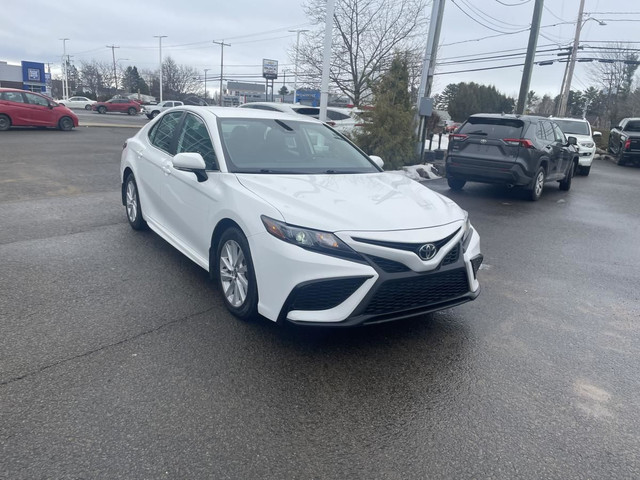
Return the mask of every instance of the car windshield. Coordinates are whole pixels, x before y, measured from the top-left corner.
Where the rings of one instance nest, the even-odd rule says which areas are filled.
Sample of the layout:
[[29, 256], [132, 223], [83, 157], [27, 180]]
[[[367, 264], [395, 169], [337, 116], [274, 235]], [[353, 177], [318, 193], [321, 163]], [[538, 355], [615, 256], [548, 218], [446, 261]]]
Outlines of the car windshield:
[[638, 121], [631, 121], [627, 123], [627, 124], [624, 128], [625, 131], [634, 132], [640, 132], [640, 122]]
[[516, 138], [520, 138], [524, 124], [522, 120], [510, 118], [492, 118], [470, 117], [460, 129], [458, 133], [469, 135], [475, 135], [484, 136], [493, 139]]
[[245, 118], [221, 118], [219, 122], [219, 130], [227, 163], [228, 171], [236, 173], [291, 174], [346, 173], [372, 173], [381, 171], [367, 157], [342, 136], [323, 124], [288, 120]]
[[583, 121], [576, 121], [566, 120], [552, 119], [559, 127], [566, 134], [587, 135], [586, 136], [590, 135], [589, 130], [588, 124]]

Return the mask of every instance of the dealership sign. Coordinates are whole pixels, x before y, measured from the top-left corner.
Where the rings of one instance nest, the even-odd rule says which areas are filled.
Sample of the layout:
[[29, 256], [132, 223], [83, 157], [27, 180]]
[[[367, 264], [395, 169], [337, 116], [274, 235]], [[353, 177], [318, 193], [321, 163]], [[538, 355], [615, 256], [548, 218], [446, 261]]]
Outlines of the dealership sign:
[[36, 68], [28, 68], [28, 80], [31, 81], [40, 82], [40, 70]]
[[263, 77], [267, 79], [278, 79], [278, 60], [263, 59]]

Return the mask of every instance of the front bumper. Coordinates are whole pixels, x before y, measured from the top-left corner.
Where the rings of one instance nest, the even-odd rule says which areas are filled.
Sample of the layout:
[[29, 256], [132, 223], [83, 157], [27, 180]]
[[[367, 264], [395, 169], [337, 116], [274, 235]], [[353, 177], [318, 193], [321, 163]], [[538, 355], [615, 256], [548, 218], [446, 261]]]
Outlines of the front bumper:
[[[252, 253], [256, 244], [258, 250], [253, 255], [257, 275], [259, 296], [258, 310], [263, 315], [273, 320], [303, 325], [338, 326], [351, 326], [385, 322], [440, 310], [464, 303], [476, 298], [481, 290], [476, 275], [482, 261], [478, 235], [473, 229], [466, 242], [462, 244], [462, 231], [452, 237], [450, 242], [441, 247], [434, 263], [422, 262], [414, 252], [400, 252], [383, 246], [369, 245], [358, 251], [362, 256], [362, 261], [352, 261], [308, 251], [268, 236], [258, 235], [250, 240]], [[279, 272], [278, 282], [273, 281], [273, 271]]]
[[579, 166], [584, 167], [588, 167], [592, 164], [595, 152], [595, 147], [591, 149], [585, 149], [584, 147], [580, 147], [578, 161]]

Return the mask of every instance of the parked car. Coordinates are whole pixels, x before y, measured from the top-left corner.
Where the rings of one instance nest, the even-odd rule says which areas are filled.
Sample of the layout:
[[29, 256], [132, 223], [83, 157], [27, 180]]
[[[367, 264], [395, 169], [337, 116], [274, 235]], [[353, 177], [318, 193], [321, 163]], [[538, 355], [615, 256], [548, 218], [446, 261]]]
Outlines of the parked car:
[[75, 96], [67, 99], [62, 99], [57, 101], [58, 104], [65, 106], [71, 109], [80, 109], [91, 110], [93, 104], [97, 103], [97, 102], [86, 97], [79, 96]]
[[58, 104], [46, 96], [37, 93], [24, 91], [19, 89], [5, 88], [0, 88], [0, 131], [8, 130], [11, 126], [32, 127], [53, 127], [67, 132], [78, 126], [78, 117], [66, 107]]
[[[327, 107], [327, 124], [331, 126], [341, 133], [349, 135], [353, 133], [356, 128], [361, 126], [365, 123], [359, 116], [360, 110], [353, 108], [349, 108]], [[297, 114], [308, 116], [318, 119], [320, 114], [320, 108], [305, 105], [274, 102], [251, 102], [240, 105], [239, 108], [246, 108]]]
[[630, 162], [635, 163], [640, 163], [640, 118], [625, 118], [616, 126], [610, 132], [608, 146], [608, 151], [613, 154], [616, 158], [618, 165], [623, 165]]
[[142, 113], [146, 115], [150, 119], [154, 118], [160, 113], [169, 108], [176, 106], [182, 106], [183, 102], [181, 101], [167, 100], [154, 105], [142, 105]]
[[457, 131], [449, 136], [448, 152], [445, 163], [446, 173], [449, 187], [454, 190], [461, 190], [467, 181], [501, 184], [522, 187], [528, 190], [530, 199], [534, 201], [540, 198], [545, 182], [558, 181], [561, 190], [570, 190], [573, 175], [578, 164], [577, 139], [571, 136], [567, 139], [557, 124], [549, 119], [535, 116], [490, 114], [477, 114], [469, 117]]
[[402, 175], [382, 172], [382, 159], [368, 156], [329, 127], [311, 118], [255, 109], [184, 106], [172, 108], [159, 115], [125, 143], [121, 161], [122, 201], [132, 229], [150, 228], [215, 278], [228, 311], [244, 320], [260, 314], [269, 320], [302, 324], [346, 326], [387, 321], [446, 308], [472, 300], [480, 293], [477, 273], [482, 261], [478, 234], [470, 224], [467, 214], [451, 200]]
[[105, 102], [97, 102], [92, 106], [92, 110], [96, 111], [101, 114], [109, 112], [115, 112], [126, 113], [129, 115], [135, 115], [141, 113], [141, 108], [140, 103], [132, 99], [126, 98], [113, 98]]
[[573, 135], [577, 140], [577, 145], [579, 156], [578, 168], [576, 173], [586, 176], [589, 175], [591, 167], [596, 150], [596, 139], [602, 136], [601, 132], [593, 131], [590, 124], [587, 119], [558, 118], [552, 117], [551, 119], [558, 125], [565, 135]]

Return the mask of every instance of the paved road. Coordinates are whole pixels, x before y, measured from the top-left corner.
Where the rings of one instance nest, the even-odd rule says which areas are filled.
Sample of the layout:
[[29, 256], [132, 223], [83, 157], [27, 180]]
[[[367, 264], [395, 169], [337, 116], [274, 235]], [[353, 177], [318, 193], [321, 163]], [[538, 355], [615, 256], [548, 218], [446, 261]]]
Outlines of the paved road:
[[639, 237], [640, 169], [597, 161], [589, 178], [577, 177], [568, 194], [549, 184], [538, 203], [527, 202], [519, 192], [470, 183], [461, 193], [451, 193], [440, 179], [428, 185], [454, 199], [468, 210], [481, 236], [487, 267], [480, 272], [483, 292], [477, 301], [430, 316], [374, 327], [343, 331], [280, 328], [267, 322], [241, 323], [224, 311], [219, 293], [201, 270], [152, 233], [132, 232], [119, 202], [118, 167], [121, 142], [133, 131], [123, 128], [84, 128], [71, 132], [14, 130], [0, 134], [0, 269], [0, 479], [70, 478], [148, 479], [269, 478], [533, 478], [640, 478], [640, 421], [640, 258]]

